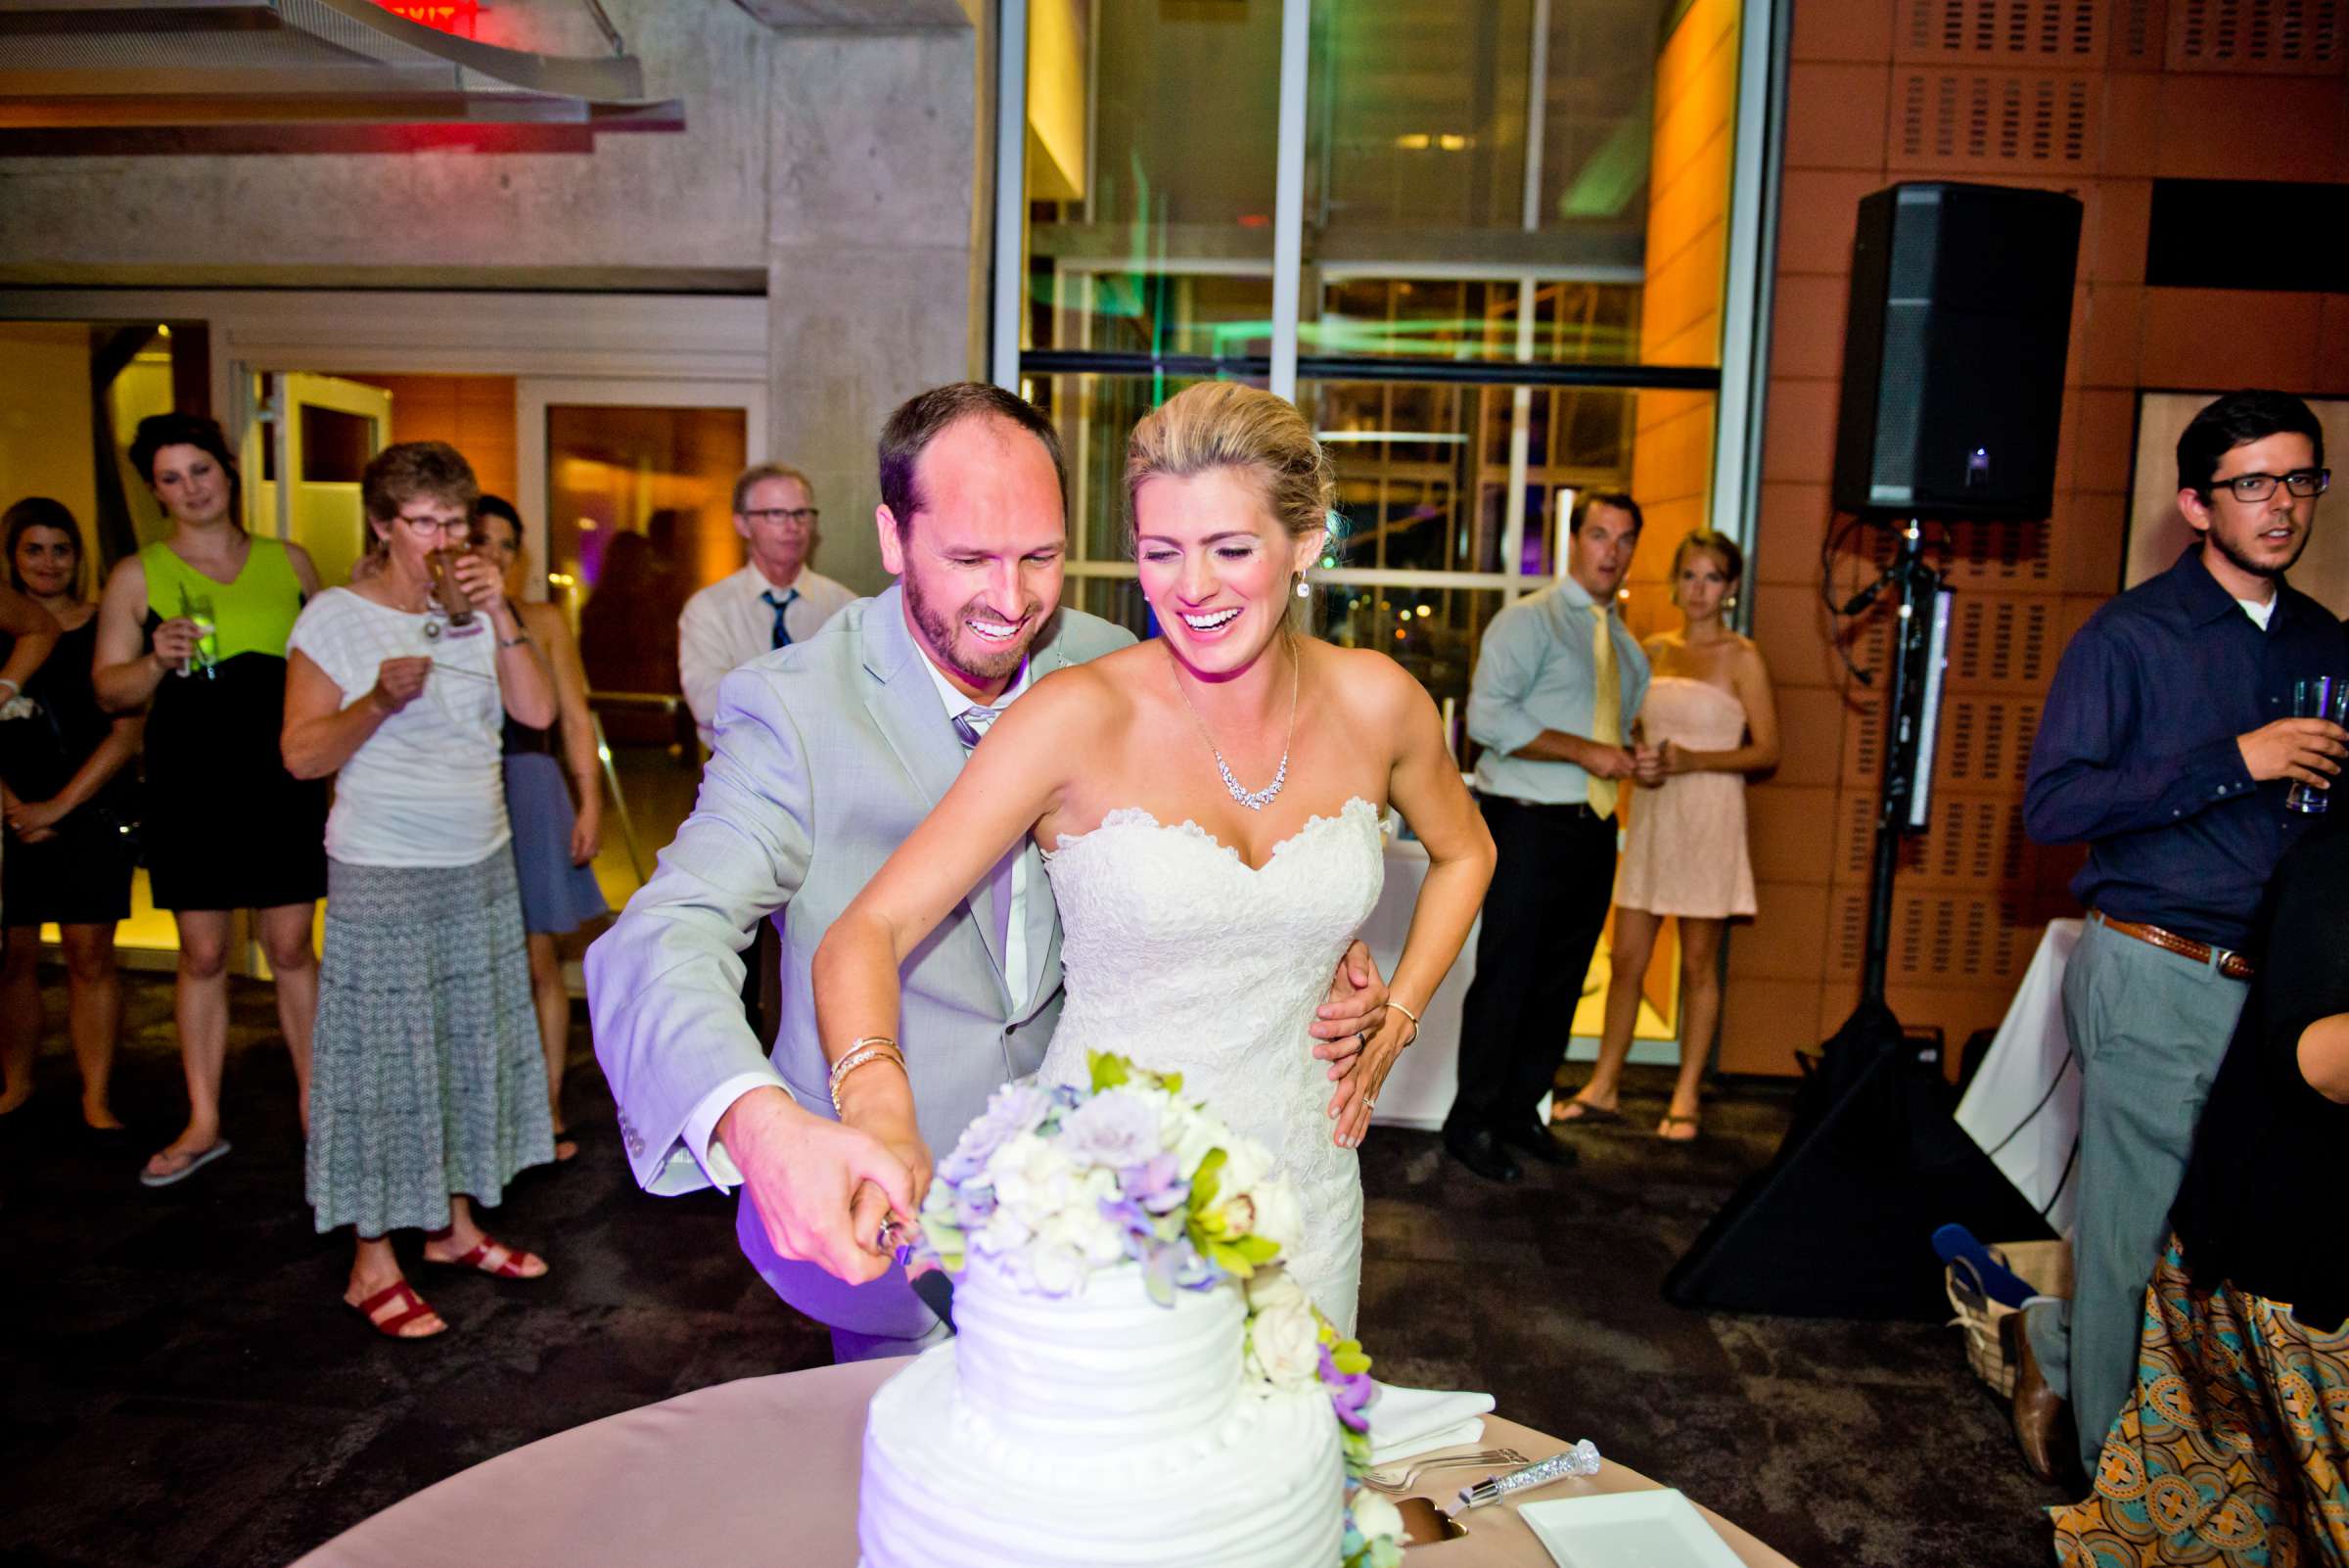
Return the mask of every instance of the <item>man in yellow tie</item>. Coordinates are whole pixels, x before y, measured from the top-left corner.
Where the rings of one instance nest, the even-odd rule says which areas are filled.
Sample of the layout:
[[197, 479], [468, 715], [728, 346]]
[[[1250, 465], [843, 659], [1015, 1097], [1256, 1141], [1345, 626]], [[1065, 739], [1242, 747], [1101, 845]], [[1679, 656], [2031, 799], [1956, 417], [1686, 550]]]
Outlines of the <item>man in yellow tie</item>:
[[1484, 636], [1468, 704], [1467, 733], [1483, 749], [1476, 767], [1476, 790], [1499, 855], [1478, 937], [1475, 973], [1465, 1000], [1455, 1097], [1444, 1130], [1447, 1150], [1481, 1176], [1512, 1182], [1523, 1175], [1516, 1154], [1566, 1165], [1574, 1157], [1540, 1122], [1536, 1110], [1564, 1055], [1581, 989], [1608, 911], [1616, 860], [1618, 790], [1635, 773], [1635, 756], [1625, 743], [1649, 682], [1646, 658], [1613, 610], [1642, 527], [1640, 509], [1629, 494], [1602, 492], [1584, 497], [1571, 520], [1567, 576], [1497, 614]]

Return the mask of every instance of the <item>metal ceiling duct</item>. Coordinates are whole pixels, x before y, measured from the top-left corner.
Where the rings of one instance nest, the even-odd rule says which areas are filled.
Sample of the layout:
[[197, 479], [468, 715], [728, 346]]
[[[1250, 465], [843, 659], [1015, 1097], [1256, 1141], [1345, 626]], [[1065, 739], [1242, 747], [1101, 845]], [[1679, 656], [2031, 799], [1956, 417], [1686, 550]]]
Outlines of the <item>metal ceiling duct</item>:
[[640, 64], [630, 56], [549, 56], [464, 39], [410, 22], [366, 0], [0, 0], [0, 154], [72, 154], [397, 151], [446, 144], [496, 150], [590, 150], [598, 133], [684, 128], [682, 103], [645, 99]]

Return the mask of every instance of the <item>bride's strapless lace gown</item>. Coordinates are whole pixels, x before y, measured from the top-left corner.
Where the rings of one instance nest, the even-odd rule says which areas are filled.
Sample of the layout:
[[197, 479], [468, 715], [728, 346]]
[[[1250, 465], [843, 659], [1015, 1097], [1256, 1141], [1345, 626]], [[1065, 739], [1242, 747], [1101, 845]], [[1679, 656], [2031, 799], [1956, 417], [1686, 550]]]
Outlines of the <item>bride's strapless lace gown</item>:
[[1310, 1028], [1347, 944], [1376, 904], [1383, 879], [1381, 829], [1376, 807], [1357, 796], [1331, 817], [1313, 816], [1256, 869], [1194, 823], [1163, 824], [1139, 807], [1114, 810], [1090, 833], [1064, 836], [1046, 861], [1064, 931], [1065, 1006], [1038, 1075], [1046, 1083], [1085, 1084], [1087, 1050], [1114, 1050], [1150, 1069], [1182, 1073], [1185, 1091], [1271, 1151], [1301, 1198], [1305, 1238], [1288, 1267], [1324, 1314], [1345, 1331], [1353, 1331], [1359, 1291], [1362, 1209], [1357, 1154], [1334, 1144], [1326, 1062], [1313, 1056]]

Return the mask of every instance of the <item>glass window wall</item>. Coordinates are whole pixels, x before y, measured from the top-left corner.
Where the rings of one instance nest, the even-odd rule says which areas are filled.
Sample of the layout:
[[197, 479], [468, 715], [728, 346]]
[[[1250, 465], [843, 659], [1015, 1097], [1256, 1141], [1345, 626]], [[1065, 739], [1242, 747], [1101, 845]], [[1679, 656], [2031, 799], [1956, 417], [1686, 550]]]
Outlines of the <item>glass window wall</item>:
[[[1336, 643], [1385, 650], [1418, 677], [1448, 715], [1456, 752], [1469, 761], [1458, 725], [1485, 627], [1501, 608], [1563, 574], [1566, 522], [1578, 494], [1617, 488], [1657, 504], [1624, 608], [1640, 633], [1669, 623], [1665, 562], [1689, 526], [1744, 532], [1743, 441], [1721, 437], [1725, 363], [1744, 378], [1742, 346], [1725, 343], [1734, 279], [1758, 274], [1758, 199], [1734, 202], [1736, 179], [1760, 185], [1759, 161], [1737, 158], [1741, 92], [1763, 78], [1741, 56], [1749, 0], [1320, 0], [1311, 4], [1302, 58], [1283, 59], [1284, 15], [1303, 0], [1215, 0], [1136, 6], [1106, 0], [1028, 0], [1027, 119], [1019, 235], [1017, 385], [1056, 420], [1071, 461], [1070, 604], [1148, 631], [1126, 539], [1121, 477], [1126, 435], [1147, 410], [1201, 378], [1241, 379], [1290, 395], [1311, 420], [1338, 468], [1340, 537], [1316, 573], [1315, 631]], [[1303, 135], [1283, 141], [1282, 92], [1303, 80]], [[1283, 169], [1299, 193], [1295, 233], [1280, 233]], [[1294, 336], [1274, 341], [1280, 301], [1295, 300]]]

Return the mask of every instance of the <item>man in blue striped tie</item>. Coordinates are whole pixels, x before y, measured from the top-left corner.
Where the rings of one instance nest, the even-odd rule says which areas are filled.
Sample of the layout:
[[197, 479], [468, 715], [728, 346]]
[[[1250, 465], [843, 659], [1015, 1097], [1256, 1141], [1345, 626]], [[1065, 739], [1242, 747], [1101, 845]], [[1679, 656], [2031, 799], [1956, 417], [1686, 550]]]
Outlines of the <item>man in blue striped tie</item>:
[[687, 603], [679, 620], [679, 668], [682, 688], [705, 749], [713, 746], [717, 686], [723, 676], [748, 660], [812, 636], [824, 622], [855, 597], [850, 589], [806, 565], [816, 544], [819, 515], [808, 480], [800, 471], [779, 463], [760, 463], [746, 470], [733, 486], [733, 526], [747, 545], [749, 560], [739, 571], [700, 590]]

